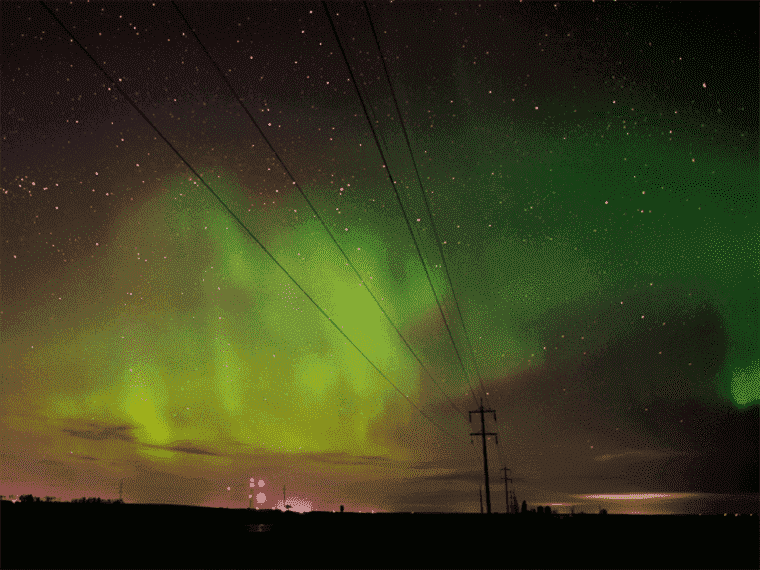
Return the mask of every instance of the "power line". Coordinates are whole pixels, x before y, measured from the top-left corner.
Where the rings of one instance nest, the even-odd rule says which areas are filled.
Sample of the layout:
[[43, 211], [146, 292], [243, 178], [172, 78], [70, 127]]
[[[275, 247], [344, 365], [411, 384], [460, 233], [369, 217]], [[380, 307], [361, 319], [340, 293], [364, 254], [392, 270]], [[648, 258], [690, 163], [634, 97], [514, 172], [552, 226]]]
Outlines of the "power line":
[[374, 26], [368, 4], [365, 0], [363, 4], [368, 17], [371, 30], [374, 37], [383, 67], [390, 89], [410, 155], [411, 156], [414, 168], [424, 200], [429, 219], [430, 219], [436, 242], [452, 292], [456, 307], [459, 314], [463, 329], [473, 360], [478, 376], [483, 393], [489, 406], [491, 405], [485, 390], [477, 363], [462, 314], [453, 285], [442, 246], [442, 242], [438, 233], [430, 208], [429, 202], [421, 179], [402, 115], [391, 79], [389, 75], [381, 47]]
[[251, 232], [187, 161], [139, 108], [110, 75], [98, 63], [87, 50], [73, 35], [47, 5], [41, 0], [40, 3], [88, 57], [132, 106], [147, 122], [204, 185], [243, 229], [291, 280], [314, 305], [330, 322], [336, 329], [378, 372], [384, 378], [423, 416], [454, 440], [460, 441], [429, 417], [418, 407], [365, 355], [341, 329], [322, 309], [267, 249]]
[[172, 4], [191, 32], [232, 93], [261, 135], [283, 168], [316, 216], [336, 246], [342, 254], [367, 291], [388, 320], [414, 357], [455, 409], [464, 417], [466, 413], [460, 409], [443, 390], [432, 375], [427, 369], [396, 326], [370, 289], [366, 282], [337, 241], [320, 215], [287, 167], [243, 102], [243, 98], [239, 97], [229, 81], [210, 54], [175, 2], [172, 0]]
[[402, 202], [381, 147], [376, 133], [371, 121], [365, 104], [360, 92], [352, 70], [325, 1], [323, 0], [322, 4], [326, 13], [342, 54], [345, 61], [361, 104], [382, 159], [385, 168], [397, 199], [424, 270], [450, 338], [460, 364], [465, 373], [474, 400], [477, 406], [477, 401], [472, 389], [467, 372], [453, 338], [452, 333], [434, 288], [426, 265], [423, 258], [420, 248], [412, 228], [407, 214]]
[[[476, 357], [467, 331], [466, 326], [453, 284], [444, 253], [441, 240], [431, 211], [429, 201], [427, 197], [414, 155], [396, 95], [374, 25], [368, 4], [366, 0], [363, 3], [384, 71], [392, 96], [413, 165], [431, 224], [446, 276], [452, 291], [453, 298], [461, 321], [464, 333], [481, 388], [487, 404], [491, 407], [487, 392], [484, 386]], [[501, 464], [505, 466], [499, 446], [497, 446], [498, 453]]]
[[475, 433], [471, 433], [471, 436], [482, 436], [485, 481], [486, 491], [487, 513], [491, 514], [490, 488], [489, 473], [488, 468], [487, 453], [486, 436], [493, 435], [496, 437], [496, 443], [498, 448], [498, 434], [491, 432], [485, 432], [485, 425], [484, 414], [489, 413], [494, 413], [494, 419], [496, 422], [495, 411], [493, 410], [484, 410], [481, 399], [481, 401], [479, 409], [475, 411], [470, 411], [470, 421], [473, 413], [480, 414], [482, 431]]
[[[368, 4], [365, 0], [363, 3], [377, 48], [387, 81], [389, 85], [401, 126], [422, 194], [434, 234], [436, 242], [443, 264], [446, 276], [452, 291], [454, 300], [468, 345], [483, 394], [489, 406], [491, 406], [487, 391], [485, 389], [482, 378], [461, 310], [450, 274], [442, 246], [442, 241], [439, 236], [426, 193], [424, 188], [405, 125], [392, 82], [386, 65], [385, 60], [373, 22]], [[505, 464], [499, 447], [497, 447], [500, 463], [504, 466]]]
[[506, 510], [506, 514], [509, 514], [511, 512], [509, 500], [509, 495], [508, 482], [513, 480], [509, 477], [507, 477], [507, 471], [511, 473], [511, 469], [506, 467], [502, 467], [501, 471], [504, 471], [505, 491], [506, 500], [505, 498]]

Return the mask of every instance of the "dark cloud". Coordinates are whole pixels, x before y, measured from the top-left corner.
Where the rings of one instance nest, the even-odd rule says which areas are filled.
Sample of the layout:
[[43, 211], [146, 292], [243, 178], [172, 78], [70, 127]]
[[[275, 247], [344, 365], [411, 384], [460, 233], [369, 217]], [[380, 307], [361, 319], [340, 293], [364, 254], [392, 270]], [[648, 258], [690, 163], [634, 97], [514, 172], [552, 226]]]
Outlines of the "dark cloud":
[[204, 449], [189, 441], [183, 441], [181, 442], [174, 442], [168, 445], [158, 445], [142, 444], [146, 447], [154, 448], [197, 455], [202, 455], [215, 456], [219, 457], [224, 456], [224, 454]]
[[321, 453], [315, 453], [301, 454], [304, 460], [317, 463], [324, 463], [334, 465], [383, 465], [391, 464], [392, 460], [386, 457], [380, 456], [373, 456], [353, 455], [346, 452], [323, 452]]
[[[386, 492], [386, 500], [390, 510], [405, 511], [445, 511], [442, 505], [456, 505], [451, 511], [462, 511], [469, 510], [477, 504], [478, 498], [478, 489], [484, 486], [483, 472], [462, 472], [430, 476], [417, 477], [411, 480], [405, 480], [403, 486], [387, 487]], [[491, 497], [494, 502], [497, 496], [503, 501], [503, 485], [491, 478]], [[465, 501], [465, 505], [456, 504], [461, 501]]]
[[114, 425], [109, 425], [99, 422], [67, 420], [66, 424], [80, 424], [76, 427], [61, 428], [61, 431], [75, 437], [97, 441], [104, 440], [113, 439], [131, 442], [137, 441], [135, 435], [133, 434], [134, 426], [124, 424]]
[[481, 471], [454, 471], [456, 472], [433, 475], [425, 475], [419, 476], [420, 480], [431, 482], [462, 482], [476, 485], [480, 483], [484, 480], [484, 473]]
[[38, 462], [44, 465], [52, 465], [50, 466], [59, 465], [63, 465], [63, 463], [58, 461], [47, 459], [43, 459]]
[[408, 466], [409, 468], [417, 470], [421, 470], [446, 468], [450, 468], [451, 464], [451, 460], [447, 458], [441, 459], [434, 459], [422, 461], [415, 462]]

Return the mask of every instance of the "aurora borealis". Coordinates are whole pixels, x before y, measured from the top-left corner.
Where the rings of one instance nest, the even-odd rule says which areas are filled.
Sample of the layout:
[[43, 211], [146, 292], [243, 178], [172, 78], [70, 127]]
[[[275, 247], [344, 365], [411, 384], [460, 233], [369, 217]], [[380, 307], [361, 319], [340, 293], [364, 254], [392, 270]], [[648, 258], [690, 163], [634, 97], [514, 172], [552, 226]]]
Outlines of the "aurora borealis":
[[[282, 485], [295, 510], [476, 511], [483, 471], [477, 422], [467, 419], [483, 397], [497, 415], [485, 424], [500, 440], [488, 442], [493, 509], [503, 513], [505, 496], [499, 468], [509, 467], [519, 501], [592, 511], [663, 513], [757, 511], [760, 382], [758, 340], [758, 53], [756, 5], [723, 3], [735, 27], [723, 27], [703, 5], [616, 2], [372, 3], [370, 9], [464, 321], [458, 311], [363, 4], [327, 4], [386, 158], [382, 160], [322, 3], [178, 3], [180, 9], [358, 272], [359, 279], [170, 2], [47, 3], [60, 20], [327, 315], [329, 321], [242, 228], [38, 2], [2, 3], [2, 324], [3, 356], [1, 493], [115, 497], [122, 479], [126, 501], [244, 507], [255, 483], [254, 502], [262, 508], [282, 507]], [[391, 185], [395, 184], [463, 363], [463, 371]], [[394, 329], [394, 324], [424, 364], [424, 370]]]

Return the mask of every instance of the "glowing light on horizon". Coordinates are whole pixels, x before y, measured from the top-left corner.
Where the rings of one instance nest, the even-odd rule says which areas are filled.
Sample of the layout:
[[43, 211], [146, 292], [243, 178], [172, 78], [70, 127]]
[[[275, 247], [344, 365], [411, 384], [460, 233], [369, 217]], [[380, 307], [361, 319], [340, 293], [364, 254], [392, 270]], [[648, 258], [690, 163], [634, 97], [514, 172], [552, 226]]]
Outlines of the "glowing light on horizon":
[[[295, 497], [287, 499], [286, 504], [281, 500], [277, 502], [276, 506], [274, 508], [284, 511], [288, 510], [289, 511], [301, 513], [310, 512], [313, 510], [311, 501]], [[285, 509], [285, 505], [289, 505], [293, 508], [289, 509]]]
[[587, 495], [586, 498], [597, 499], [629, 500], [636, 499], [664, 498], [674, 496], [669, 494], [641, 493], [638, 494], [635, 493], [631, 494], [599, 495]]

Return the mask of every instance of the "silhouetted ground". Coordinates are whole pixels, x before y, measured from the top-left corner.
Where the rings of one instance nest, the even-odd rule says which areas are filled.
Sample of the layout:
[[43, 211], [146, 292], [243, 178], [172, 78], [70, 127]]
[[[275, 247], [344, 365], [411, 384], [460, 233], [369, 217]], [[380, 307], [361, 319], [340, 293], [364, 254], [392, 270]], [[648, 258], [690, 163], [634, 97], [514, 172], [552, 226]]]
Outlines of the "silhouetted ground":
[[210, 567], [293, 567], [492, 568], [496, 567], [587, 568], [758, 568], [760, 546], [758, 516], [662, 516], [588, 515], [564, 519], [517, 515], [433, 514], [286, 513], [161, 505], [83, 505], [64, 503], [14, 503], [2, 502], [0, 565], [4, 568]]

